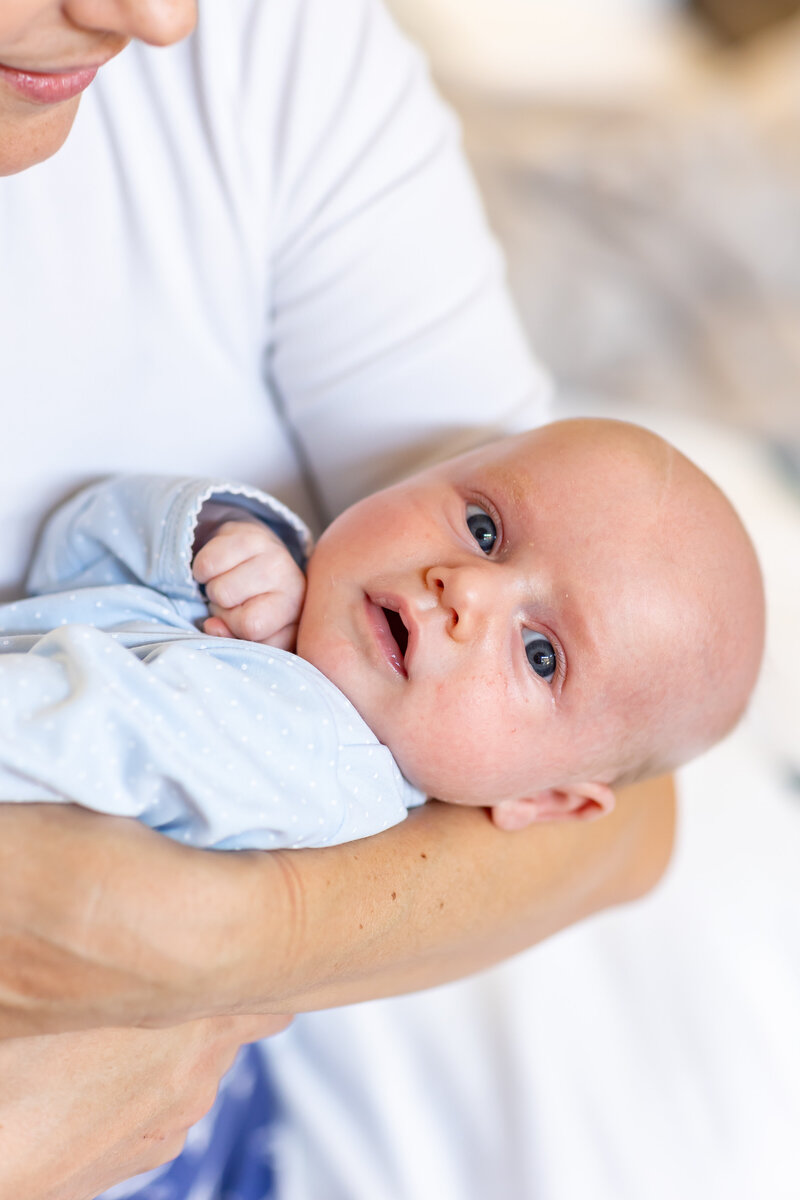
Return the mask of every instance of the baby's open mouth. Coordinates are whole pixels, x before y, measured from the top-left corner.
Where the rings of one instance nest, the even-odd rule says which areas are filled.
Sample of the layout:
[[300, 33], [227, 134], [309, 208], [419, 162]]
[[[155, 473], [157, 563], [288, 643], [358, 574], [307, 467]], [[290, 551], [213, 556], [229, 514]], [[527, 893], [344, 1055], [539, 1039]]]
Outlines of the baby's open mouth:
[[383, 606], [382, 610], [386, 618], [391, 634], [397, 645], [401, 660], [404, 660], [405, 655], [408, 643], [408, 631], [399, 613]]

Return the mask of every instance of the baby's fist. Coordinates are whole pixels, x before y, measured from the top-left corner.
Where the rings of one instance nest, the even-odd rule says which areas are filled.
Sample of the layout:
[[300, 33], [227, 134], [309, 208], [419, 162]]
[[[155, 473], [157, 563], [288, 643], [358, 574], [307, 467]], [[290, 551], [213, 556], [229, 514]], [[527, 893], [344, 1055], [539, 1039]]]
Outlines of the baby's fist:
[[306, 578], [280, 538], [267, 526], [243, 510], [239, 510], [232, 519], [223, 521], [196, 554], [193, 563], [193, 575], [205, 588], [210, 615], [202, 627], [209, 635], [241, 638], [289, 650], [294, 650], [299, 618], [305, 594]]

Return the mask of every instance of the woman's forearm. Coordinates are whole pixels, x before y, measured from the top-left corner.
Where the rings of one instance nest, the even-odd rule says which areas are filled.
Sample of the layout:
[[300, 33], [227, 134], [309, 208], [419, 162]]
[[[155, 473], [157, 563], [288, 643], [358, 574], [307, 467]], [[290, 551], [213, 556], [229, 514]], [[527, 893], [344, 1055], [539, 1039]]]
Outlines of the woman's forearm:
[[602, 909], [640, 897], [656, 884], [668, 863], [674, 836], [675, 803], [672, 780], [661, 778], [621, 793], [615, 813], [597, 822], [541, 825], [511, 834], [499, 832], [482, 810], [428, 804], [387, 835], [326, 850], [283, 854], [289, 933], [280, 977], [271, 970], [269, 936], [257, 920], [251, 923], [229, 978], [236, 979], [245, 1006], [261, 1003], [267, 981], [276, 989], [266, 1000], [279, 1012], [321, 1008], [433, 986], [497, 962]]
[[384, 835], [332, 848], [274, 854], [192, 851], [132, 823], [58, 806], [0, 806], [0, 1037], [109, 1024], [164, 1024], [200, 1016], [239, 1012], [292, 1012], [418, 989], [458, 977], [533, 944], [593, 912], [644, 894], [662, 874], [672, 846], [674, 803], [671, 781], [659, 780], [627, 790], [612, 815], [592, 824], [541, 825], [513, 834], [498, 832], [482, 811], [428, 804]]

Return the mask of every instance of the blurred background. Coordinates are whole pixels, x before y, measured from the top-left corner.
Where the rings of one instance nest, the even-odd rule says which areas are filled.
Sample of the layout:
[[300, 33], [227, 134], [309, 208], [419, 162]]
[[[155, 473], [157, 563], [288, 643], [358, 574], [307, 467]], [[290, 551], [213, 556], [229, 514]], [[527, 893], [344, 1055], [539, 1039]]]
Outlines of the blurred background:
[[[391, 0], [399, 19], [427, 49], [436, 77], [462, 116], [467, 147], [478, 172], [492, 222], [507, 251], [511, 282], [532, 337], [566, 394], [696, 411], [759, 433], [800, 454], [800, 20], [767, 20], [769, 13], [798, 6], [787, 0], [710, 0], [687, 7], [672, 0], [404, 0]], [[760, 35], [731, 40], [731, 31], [747, 29], [746, 10]], [[727, 8], [729, 20], [710, 19]]]
[[[726, 742], [680, 773], [681, 814], [675, 858], [663, 886], [643, 903], [600, 916], [466, 985], [328, 1015], [325, 1035], [305, 1056], [341, 1079], [331, 1028], [354, 1022], [373, 1039], [381, 1071], [360, 1073], [352, 1082], [372, 1126], [336, 1130], [374, 1179], [366, 1200], [800, 1200], [800, 264], [800, 2], [773, 0], [390, 0], [396, 17], [425, 50], [438, 83], [460, 115], [465, 139], [532, 343], [556, 380], [555, 416], [586, 412], [628, 417], [667, 435], [711, 474], [735, 501], [756, 542], [766, 577], [769, 613], [768, 653], [759, 690], [746, 721]], [[304, 1153], [305, 1175], [287, 1195], [363, 1197], [329, 1156], [316, 1177], [312, 1129]], [[285, 1079], [302, 1079], [302, 1062], [286, 1061]], [[302, 1091], [295, 1114], [302, 1139]]]

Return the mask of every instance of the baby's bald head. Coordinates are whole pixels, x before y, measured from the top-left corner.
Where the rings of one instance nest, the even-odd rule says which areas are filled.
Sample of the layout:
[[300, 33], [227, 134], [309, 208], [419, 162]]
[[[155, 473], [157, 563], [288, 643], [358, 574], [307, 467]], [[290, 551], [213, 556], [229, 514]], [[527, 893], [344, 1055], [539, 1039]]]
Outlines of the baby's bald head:
[[564, 421], [454, 457], [356, 504], [329, 527], [312, 555], [297, 650], [342, 689], [416, 787], [445, 801], [492, 806], [495, 821], [510, 830], [533, 820], [592, 815], [614, 804], [610, 785], [672, 768], [723, 735], [741, 714], [758, 673], [764, 622], [760, 573], [750, 541], [728, 501], [696, 467], [663, 440], [639, 427], [611, 420]]
[[572, 466], [576, 480], [604, 512], [609, 535], [608, 564], [617, 573], [620, 618], [639, 629], [635, 642], [641, 683], [634, 686], [621, 715], [628, 726], [620, 738], [623, 753], [614, 782], [625, 782], [675, 767], [724, 736], [741, 717], [756, 681], [763, 651], [765, 612], [762, 578], [753, 545], [737, 513], [720, 489], [693, 463], [662, 438], [640, 427], [617, 421], [581, 420], [558, 423], [547, 430]]

